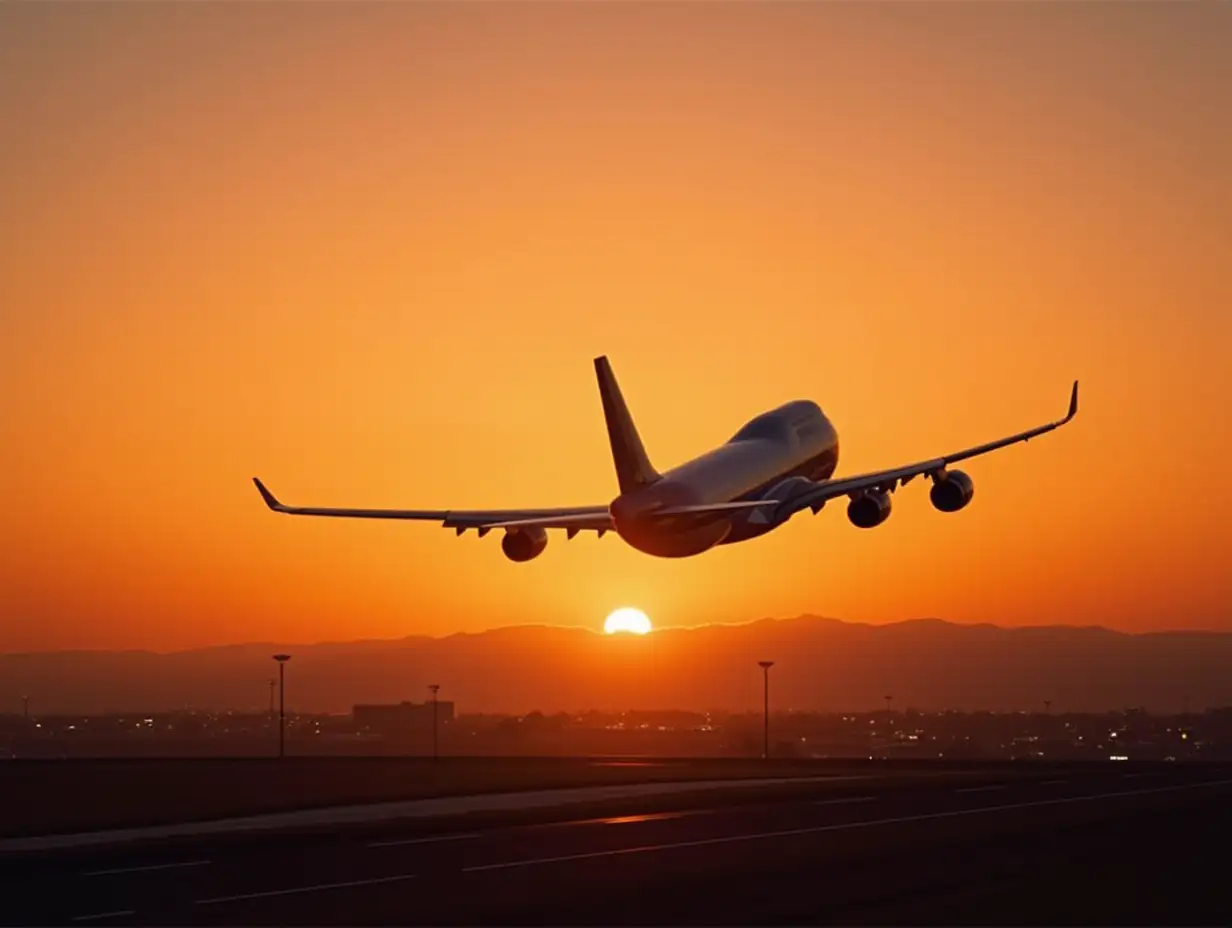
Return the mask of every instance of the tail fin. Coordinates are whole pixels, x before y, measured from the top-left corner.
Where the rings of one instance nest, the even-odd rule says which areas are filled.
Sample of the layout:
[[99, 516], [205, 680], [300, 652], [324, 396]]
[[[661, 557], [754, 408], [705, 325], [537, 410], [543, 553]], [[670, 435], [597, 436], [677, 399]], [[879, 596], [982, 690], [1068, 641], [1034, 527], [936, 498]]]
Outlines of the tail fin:
[[620, 492], [624, 494], [645, 486], [659, 479], [659, 474], [651, 465], [606, 356], [600, 356], [594, 361], [612, 453], [616, 469]]

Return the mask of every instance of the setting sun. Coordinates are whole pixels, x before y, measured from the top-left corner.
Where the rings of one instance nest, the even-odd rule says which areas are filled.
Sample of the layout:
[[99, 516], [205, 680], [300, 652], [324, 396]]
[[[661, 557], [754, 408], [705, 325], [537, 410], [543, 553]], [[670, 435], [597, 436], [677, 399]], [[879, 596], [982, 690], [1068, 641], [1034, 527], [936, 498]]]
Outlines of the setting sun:
[[604, 625], [605, 634], [628, 633], [643, 635], [649, 633], [652, 629], [652, 623], [646, 614], [639, 609], [628, 607], [624, 607], [615, 610], [606, 618]]

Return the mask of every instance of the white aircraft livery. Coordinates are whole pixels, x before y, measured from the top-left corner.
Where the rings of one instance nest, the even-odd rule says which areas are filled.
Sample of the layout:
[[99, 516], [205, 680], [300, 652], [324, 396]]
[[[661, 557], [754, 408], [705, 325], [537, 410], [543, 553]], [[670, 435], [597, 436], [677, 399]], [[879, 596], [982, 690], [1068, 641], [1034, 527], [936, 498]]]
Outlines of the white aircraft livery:
[[889, 517], [894, 489], [921, 475], [931, 479], [931, 505], [944, 512], [955, 512], [967, 506], [973, 497], [973, 481], [966, 473], [950, 468], [953, 464], [1046, 433], [1072, 420], [1078, 409], [1078, 382], [1073, 384], [1068, 411], [1064, 418], [1005, 438], [904, 466], [839, 479], [832, 478], [838, 459], [839, 444], [836, 429], [816, 403], [799, 399], [751, 419], [728, 442], [662, 474], [651, 465], [606, 356], [594, 360], [619, 491], [610, 504], [577, 508], [506, 510], [411, 510], [284, 506], [257, 477], [253, 479], [268, 508], [286, 514], [333, 517], [436, 521], [460, 535], [470, 528], [482, 536], [495, 529], [503, 530], [502, 551], [515, 562], [531, 561], [545, 550], [550, 529], [564, 530], [570, 540], [580, 531], [615, 532], [634, 549], [666, 559], [693, 556], [719, 545], [743, 541], [768, 533], [805, 509], [817, 514], [830, 499], [848, 496], [847, 517], [857, 528], [875, 528]]

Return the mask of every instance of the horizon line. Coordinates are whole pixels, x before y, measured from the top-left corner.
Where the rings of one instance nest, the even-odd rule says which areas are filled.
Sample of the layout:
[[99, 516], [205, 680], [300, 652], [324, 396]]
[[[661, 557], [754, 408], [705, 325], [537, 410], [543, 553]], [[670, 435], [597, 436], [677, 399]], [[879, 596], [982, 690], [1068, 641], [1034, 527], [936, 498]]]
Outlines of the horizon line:
[[[618, 637], [588, 625], [539, 623], [522, 623], [494, 627], [477, 631], [457, 631], [442, 635], [412, 634], [396, 637], [378, 637], [291, 642], [286, 640], [262, 640], [212, 644], [165, 650], [135, 647], [107, 648], [65, 648], [42, 650], [0, 651], [0, 658], [30, 656], [81, 654], [146, 654], [165, 656], [215, 650], [246, 648], [315, 648], [367, 644], [390, 644], [415, 640], [441, 642], [460, 637], [478, 637], [495, 633], [534, 629], [547, 629], [574, 632], [585, 632], [598, 638]], [[848, 626], [878, 629], [899, 627], [912, 624], [931, 623], [958, 628], [987, 628], [1006, 632], [1055, 629], [1106, 633], [1128, 637], [1144, 637], [1170, 635], [1232, 635], [1232, 631], [1215, 629], [1189, 628], [1148, 631], [1130, 631], [1097, 624], [1085, 625], [1065, 623], [1018, 625], [999, 625], [994, 622], [964, 622], [925, 616], [879, 623], [849, 620], [807, 613], [791, 617], [763, 617], [746, 621], [701, 623], [693, 625], [668, 625], [656, 627], [645, 636], [622, 636], [637, 640], [671, 632], [690, 632], [720, 628], [742, 628], [765, 623], [786, 623], [804, 621], [826, 622]]]

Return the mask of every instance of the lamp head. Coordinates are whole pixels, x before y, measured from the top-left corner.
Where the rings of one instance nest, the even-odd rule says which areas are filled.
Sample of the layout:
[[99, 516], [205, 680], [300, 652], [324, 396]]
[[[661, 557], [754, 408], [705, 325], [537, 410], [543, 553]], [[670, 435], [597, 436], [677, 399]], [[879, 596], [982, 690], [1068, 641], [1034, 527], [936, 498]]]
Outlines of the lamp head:
[[762, 668], [767, 670], [773, 666], [775, 662], [773, 661], [759, 661], [759, 666]]

